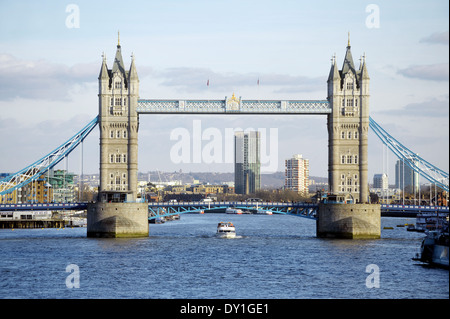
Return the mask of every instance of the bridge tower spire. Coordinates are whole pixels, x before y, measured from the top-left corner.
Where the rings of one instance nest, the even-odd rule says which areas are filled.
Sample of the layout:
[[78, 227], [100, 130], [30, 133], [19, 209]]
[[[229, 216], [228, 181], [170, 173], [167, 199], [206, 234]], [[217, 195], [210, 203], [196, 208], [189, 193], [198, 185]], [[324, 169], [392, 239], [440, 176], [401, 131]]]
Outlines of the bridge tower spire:
[[368, 203], [368, 161], [367, 154], [369, 119], [369, 85], [370, 79], [368, 75], [365, 57], [361, 61], [361, 66], [357, 71], [354, 65], [349, 38], [342, 69], [338, 71], [336, 59], [333, 60], [328, 80], [328, 97], [332, 110], [328, 117], [329, 147], [329, 184], [331, 193], [344, 195], [356, 203]]

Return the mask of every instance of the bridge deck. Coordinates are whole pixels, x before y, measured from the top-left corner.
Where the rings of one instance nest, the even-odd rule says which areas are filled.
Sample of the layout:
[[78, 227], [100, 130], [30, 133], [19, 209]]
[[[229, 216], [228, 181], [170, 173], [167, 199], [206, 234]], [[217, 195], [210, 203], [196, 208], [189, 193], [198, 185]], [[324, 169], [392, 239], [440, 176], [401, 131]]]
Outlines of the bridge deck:
[[142, 99], [138, 100], [137, 112], [141, 114], [153, 113], [154, 114], [166, 114], [170, 113], [181, 114], [190, 114], [194, 113], [207, 114], [328, 114], [332, 111], [328, 100], [244, 100], [238, 99], [234, 97], [222, 100], [160, 100]]

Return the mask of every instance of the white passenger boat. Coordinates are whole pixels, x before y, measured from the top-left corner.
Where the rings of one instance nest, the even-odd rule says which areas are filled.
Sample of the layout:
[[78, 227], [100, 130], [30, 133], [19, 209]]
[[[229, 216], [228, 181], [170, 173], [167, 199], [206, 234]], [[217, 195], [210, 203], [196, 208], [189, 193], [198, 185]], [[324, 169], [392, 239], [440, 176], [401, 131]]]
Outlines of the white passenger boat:
[[234, 238], [236, 235], [235, 226], [230, 222], [219, 222], [217, 228], [217, 236], [223, 238]]
[[226, 214], [241, 214], [243, 213], [241, 209], [239, 209], [228, 207], [230, 208], [226, 208]]
[[272, 211], [266, 210], [257, 210], [256, 214], [271, 215], [273, 214]]

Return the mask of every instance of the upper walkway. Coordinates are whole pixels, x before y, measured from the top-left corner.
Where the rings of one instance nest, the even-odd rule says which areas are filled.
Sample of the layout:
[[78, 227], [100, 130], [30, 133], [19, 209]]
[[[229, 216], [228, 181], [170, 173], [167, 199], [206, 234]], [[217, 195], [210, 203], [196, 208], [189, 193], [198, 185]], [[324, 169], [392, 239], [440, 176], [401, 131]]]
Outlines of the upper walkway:
[[142, 99], [138, 100], [137, 112], [141, 114], [146, 114], [150, 113], [157, 114], [165, 114], [169, 113], [188, 114], [196, 113], [207, 114], [329, 114], [332, 110], [328, 100], [244, 100], [237, 98], [233, 95], [231, 98], [220, 100], [162, 100]]

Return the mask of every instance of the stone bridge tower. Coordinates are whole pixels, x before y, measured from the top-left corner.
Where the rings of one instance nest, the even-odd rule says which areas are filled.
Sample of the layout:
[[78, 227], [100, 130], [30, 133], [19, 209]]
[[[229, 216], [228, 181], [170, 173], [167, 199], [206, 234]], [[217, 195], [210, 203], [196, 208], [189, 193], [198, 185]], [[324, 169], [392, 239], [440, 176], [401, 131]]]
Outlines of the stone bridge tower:
[[331, 193], [344, 195], [347, 199], [353, 199], [353, 203], [368, 203], [368, 157], [367, 153], [369, 122], [369, 78], [364, 56], [362, 57], [359, 69], [355, 68], [351, 52], [350, 41], [349, 39], [342, 69], [338, 70], [337, 63], [334, 56], [328, 80], [328, 98], [333, 112], [328, 115], [329, 151], [329, 183]]
[[328, 80], [328, 99], [332, 109], [332, 113], [328, 115], [329, 153], [329, 184], [331, 193], [346, 200], [346, 204], [330, 201], [319, 204], [316, 226], [317, 237], [346, 238], [380, 238], [381, 231], [380, 226], [381, 213], [379, 204], [369, 204], [368, 194], [368, 148], [369, 112], [369, 78], [365, 61], [365, 57], [362, 57], [360, 67], [356, 71], [351, 52], [350, 41], [349, 39], [342, 69], [338, 70], [337, 63], [334, 56]]
[[133, 55], [129, 71], [125, 71], [125, 66], [122, 58], [120, 42], [118, 42], [116, 53], [112, 69], [107, 68], [105, 54], [103, 60], [99, 77], [99, 103], [100, 149], [100, 178], [99, 201], [115, 202], [136, 201], [137, 196], [138, 136], [138, 115], [136, 111], [139, 89], [139, 81]]
[[87, 237], [139, 237], [148, 236], [149, 231], [148, 220], [148, 204], [137, 199], [138, 147], [138, 115], [136, 110], [139, 92], [139, 81], [133, 56], [129, 70], [125, 71], [119, 39], [112, 69], [108, 69], [104, 54], [99, 77], [99, 117], [100, 139], [100, 180], [98, 201], [88, 205], [87, 222]]

